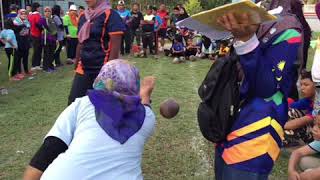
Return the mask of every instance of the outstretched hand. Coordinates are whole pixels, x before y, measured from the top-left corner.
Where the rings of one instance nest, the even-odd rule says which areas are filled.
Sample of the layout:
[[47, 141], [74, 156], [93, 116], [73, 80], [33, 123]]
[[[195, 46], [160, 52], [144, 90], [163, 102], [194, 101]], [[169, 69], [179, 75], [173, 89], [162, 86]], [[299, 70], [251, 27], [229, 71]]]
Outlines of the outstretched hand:
[[141, 96], [151, 96], [151, 95], [156, 83], [156, 78], [153, 76], [148, 76], [144, 78], [141, 84], [140, 93]]
[[231, 32], [237, 41], [238, 40], [245, 42], [249, 40], [256, 32], [259, 26], [260, 25], [255, 24], [251, 24], [250, 20], [250, 16], [246, 13], [242, 15], [238, 18], [235, 17], [234, 13], [229, 13], [225, 15], [224, 15], [219, 18], [218, 17], [217, 23], [221, 25], [225, 30]]

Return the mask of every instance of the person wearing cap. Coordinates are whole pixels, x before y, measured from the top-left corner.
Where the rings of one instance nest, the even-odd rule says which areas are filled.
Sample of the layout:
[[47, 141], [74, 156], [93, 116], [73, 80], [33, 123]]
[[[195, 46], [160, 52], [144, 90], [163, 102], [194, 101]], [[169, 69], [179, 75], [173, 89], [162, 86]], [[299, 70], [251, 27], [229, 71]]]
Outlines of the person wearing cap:
[[123, 35], [121, 46], [121, 53], [122, 55], [126, 54], [130, 54], [131, 46], [131, 30], [132, 16], [130, 11], [125, 8], [125, 2], [122, 0], [120, 0], [119, 2], [118, 0], [117, 11], [125, 24], [126, 24], [126, 30]]
[[92, 85], [102, 66], [109, 61], [118, 58], [121, 44], [121, 38], [125, 30], [125, 25], [120, 16], [116, 11], [111, 9], [109, 1], [103, 0], [85, 0], [89, 7], [85, 11], [83, 16], [80, 17], [79, 22], [79, 34], [78, 32], [79, 41], [75, 66], [76, 66], [76, 71], [69, 96], [68, 103], [70, 104], [77, 98], [85, 96], [88, 89], [92, 89]]
[[30, 30], [32, 45], [33, 49], [32, 62], [32, 66], [31, 70], [33, 71], [38, 70], [42, 70], [41, 66], [42, 52], [42, 46], [41, 42], [42, 28], [40, 24], [41, 15], [40, 14], [40, 4], [36, 2], [34, 3], [32, 3], [32, 12], [33, 13], [29, 14], [28, 19], [31, 25], [31, 29]]
[[72, 64], [74, 63], [76, 56], [76, 48], [78, 44], [78, 34], [77, 36], [78, 30], [78, 23], [79, 19], [77, 11], [77, 6], [73, 4], [74, 5], [71, 5], [69, 9], [69, 13], [63, 17], [63, 23], [65, 27], [66, 36], [67, 40], [67, 63]]

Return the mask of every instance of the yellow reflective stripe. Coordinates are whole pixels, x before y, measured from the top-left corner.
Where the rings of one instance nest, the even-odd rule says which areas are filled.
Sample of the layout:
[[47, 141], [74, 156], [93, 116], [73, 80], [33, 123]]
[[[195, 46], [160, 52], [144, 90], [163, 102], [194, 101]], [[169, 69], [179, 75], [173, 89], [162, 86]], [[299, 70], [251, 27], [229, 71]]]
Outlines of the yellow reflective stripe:
[[284, 139], [284, 132], [282, 127], [277, 121], [273, 119], [271, 121], [271, 117], [268, 117], [261, 120], [244, 127], [232, 132], [227, 136], [227, 140], [230, 141], [231, 141], [237, 138], [253, 132], [261, 129], [266, 127], [270, 125], [274, 128], [277, 133], [282, 140]]
[[233, 146], [229, 148], [224, 149], [222, 156], [224, 160], [227, 164], [234, 164], [242, 162], [256, 158], [265, 154], [268, 153], [268, 154], [275, 162], [278, 158], [280, 153], [280, 149], [277, 143], [269, 133], [258, 137]]
[[273, 119], [271, 122], [271, 125], [275, 130], [281, 139], [284, 140], [284, 131], [282, 127], [277, 121]]
[[228, 142], [229, 141], [233, 140], [237, 138], [253, 132], [268, 126], [271, 124], [271, 117], [267, 117], [261, 120], [246, 126], [230, 133], [227, 137]]

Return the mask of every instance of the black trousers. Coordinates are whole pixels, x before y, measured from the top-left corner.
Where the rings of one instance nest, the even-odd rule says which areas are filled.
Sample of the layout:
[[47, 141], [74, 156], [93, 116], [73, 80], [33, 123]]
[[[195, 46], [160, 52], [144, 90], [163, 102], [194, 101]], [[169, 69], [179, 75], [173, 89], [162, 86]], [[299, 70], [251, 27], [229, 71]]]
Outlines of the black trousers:
[[67, 41], [67, 58], [74, 59], [76, 56], [76, 51], [78, 43], [78, 39], [76, 38], [68, 38]]
[[33, 52], [32, 59], [32, 67], [40, 66], [41, 64], [42, 53], [42, 49], [41, 38], [31, 37], [32, 41]]
[[54, 54], [56, 47], [56, 43], [54, 42], [47, 42], [46, 46], [45, 44], [44, 47], [44, 53], [43, 66], [43, 70], [45, 70], [45, 71], [50, 69], [54, 69], [53, 60], [54, 62]]
[[127, 29], [124, 33], [122, 37], [121, 48], [121, 53], [122, 55], [126, 54], [130, 54], [131, 46], [132, 42], [130, 41], [132, 41], [131, 34], [131, 30], [129, 29]]
[[152, 32], [145, 32], [147, 33], [143, 33], [142, 36], [143, 45], [143, 49], [147, 49], [149, 47], [151, 55], [152, 54], [153, 54], [154, 37], [154, 33]]
[[8, 60], [8, 71], [9, 77], [15, 76], [19, 71], [19, 66], [20, 68], [21, 70], [21, 61], [19, 65], [18, 63], [17, 52], [15, 49], [11, 48], [5, 48], [5, 50]]
[[81, 97], [86, 96], [87, 92], [89, 89], [93, 89], [93, 84], [98, 74], [85, 74], [83, 75], [76, 73], [74, 78], [70, 93], [68, 101], [68, 105], [75, 101], [76, 98], [80, 98]]
[[[29, 71], [28, 63], [29, 59], [28, 61], [29, 53], [29, 48], [25, 49], [20, 49], [19, 47], [18, 52], [18, 54], [17, 59], [18, 57], [17, 63], [20, 64], [22, 63], [20, 62], [22, 62], [25, 74], [26, 73], [30, 72]], [[21, 67], [20, 65], [19, 72], [20, 74], [21, 72]]]
[[133, 29], [131, 30], [132, 34], [130, 35], [132, 35], [131, 44], [135, 43], [134, 42], [134, 40], [136, 40], [136, 44], [139, 46], [141, 46], [141, 29], [139, 28], [137, 29]]
[[56, 65], [61, 65], [61, 61], [60, 54], [64, 43], [62, 42], [64, 41], [59, 41], [59, 46], [55, 52], [54, 55], [54, 61]]

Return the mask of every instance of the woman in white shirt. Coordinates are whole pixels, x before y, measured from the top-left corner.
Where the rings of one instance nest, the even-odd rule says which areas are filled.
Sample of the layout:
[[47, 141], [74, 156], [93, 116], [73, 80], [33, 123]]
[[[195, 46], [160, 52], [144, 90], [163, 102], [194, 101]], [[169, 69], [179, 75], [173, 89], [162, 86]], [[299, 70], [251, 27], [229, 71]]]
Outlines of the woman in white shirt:
[[94, 90], [89, 91], [87, 96], [78, 99], [63, 111], [52, 128], [46, 136], [43, 144], [31, 161], [25, 173], [24, 180], [30, 180], [41, 179], [46, 180], [69, 179], [85, 180], [86, 179], [102, 180], [111, 179], [123, 180], [134, 179], [138, 180], [143, 179], [141, 169], [141, 162], [144, 145], [153, 132], [155, 124], [155, 116], [150, 107], [150, 97], [154, 87], [155, 81], [155, 77], [146, 77], [143, 81], [140, 90], [140, 79], [138, 69], [124, 60], [113, 60], [104, 65], [94, 83]]

